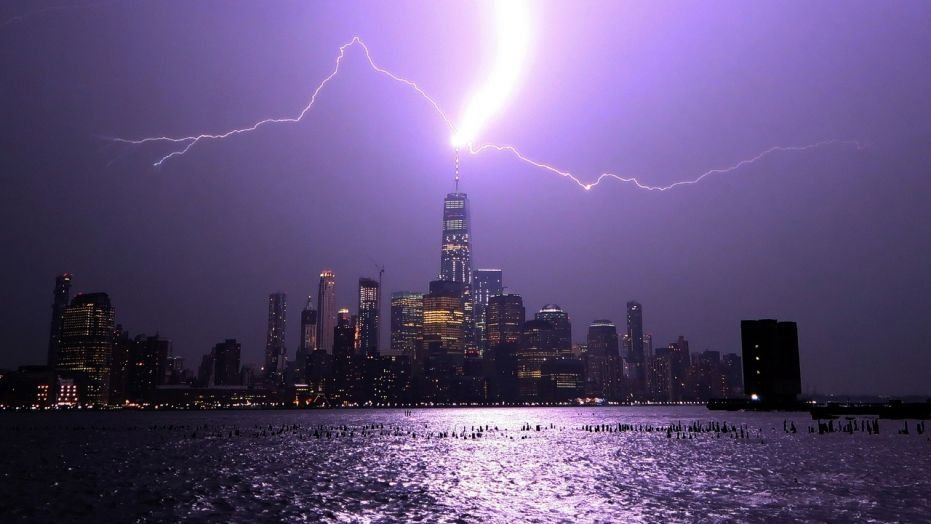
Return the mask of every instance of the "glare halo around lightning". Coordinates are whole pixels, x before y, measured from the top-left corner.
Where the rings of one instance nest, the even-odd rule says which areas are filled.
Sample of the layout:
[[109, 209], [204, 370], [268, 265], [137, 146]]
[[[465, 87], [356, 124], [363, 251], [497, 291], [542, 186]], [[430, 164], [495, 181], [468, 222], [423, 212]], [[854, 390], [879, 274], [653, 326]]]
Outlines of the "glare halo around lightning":
[[312, 108], [321, 92], [338, 74], [348, 49], [357, 46], [361, 48], [370, 67], [375, 71], [414, 90], [430, 104], [450, 129], [452, 146], [474, 155], [487, 151], [507, 152], [524, 163], [567, 178], [583, 189], [590, 190], [608, 178], [633, 185], [639, 189], [651, 191], [665, 191], [684, 185], [696, 184], [710, 175], [727, 173], [754, 163], [775, 153], [810, 150], [834, 144], [861, 146], [857, 141], [833, 139], [805, 145], [789, 146], [774, 146], [750, 158], [739, 161], [727, 167], [711, 169], [691, 179], [660, 186], [643, 184], [635, 177], [625, 177], [612, 173], [602, 173], [593, 182], [584, 182], [570, 172], [527, 157], [512, 145], [484, 144], [475, 145], [475, 140], [493, 117], [502, 107], [517, 85], [522, 67], [529, 53], [530, 29], [528, 4], [523, 0], [495, 0], [497, 52], [491, 73], [472, 95], [463, 110], [460, 126], [456, 126], [435, 100], [431, 97], [415, 82], [394, 74], [376, 64], [367, 45], [357, 36], [339, 47], [334, 69], [314, 90], [309, 101], [297, 116], [263, 119], [249, 126], [215, 134], [202, 134], [183, 137], [151, 137], [139, 139], [113, 138], [116, 142], [138, 145], [154, 142], [165, 142], [185, 145], [161, 157], [152, 165], [159, 167], [168, 160], [185, 154], [199, 142], [207, 140], [220, 140], [235, 135], [249, 133], [267, 125], [300, 122]]

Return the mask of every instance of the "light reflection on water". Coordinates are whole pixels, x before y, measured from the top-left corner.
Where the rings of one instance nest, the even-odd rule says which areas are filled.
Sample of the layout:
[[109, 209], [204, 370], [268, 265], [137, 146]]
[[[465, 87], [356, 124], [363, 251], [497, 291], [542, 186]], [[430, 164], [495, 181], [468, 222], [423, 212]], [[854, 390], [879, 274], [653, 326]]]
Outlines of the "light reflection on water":
[[[928, 521], [931, 517], [931, 438], [897, 433], [903, 422], [881, 421], [881, 434], [810, 434], [807, 414], [712, 413], [702, 408], [649, 408], [417, 409], [409, 416], [402, 410], [259, 411], [135, 413], [0, 414], [0, 476], [0, 513], [21, 520], [196, 521], [462, 521], [466, 522], [561, 521], [709, 521], [813, 520], [830, 521]], [[717, 421], [748, 428], [749, 439], [706, 432], [682, 439], [662, 431], [589, 432], [580, 428], [590, 425], [664, 426], [695, 421]], [[787, 418], [797, 424], [798, 434], [785, 434], [782, 423]], [[329, 439], [319, 427], [346, 426], [353, 436], [331, 428]], [[473, 428], [487, 425], [492, 429], [472, 439]]]

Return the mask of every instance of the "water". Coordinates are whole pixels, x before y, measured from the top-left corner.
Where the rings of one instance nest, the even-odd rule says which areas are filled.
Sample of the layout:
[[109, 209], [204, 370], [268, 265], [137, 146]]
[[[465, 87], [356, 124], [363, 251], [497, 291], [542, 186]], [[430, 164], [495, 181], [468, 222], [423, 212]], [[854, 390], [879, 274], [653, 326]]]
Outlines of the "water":
[[[898, 435], [904, 422], [882, 420], [880, 435], [835, 433], [823, 435], [807, 433], [811, 420], [804, 414], [710, 412], [702, 408], [523, 408], [489, 409], [371, 410], [61, 413], [0, 413], [0, 513], [5, 521], [207, 522], [396, 521], [496, 522], [819, 521], [890, 521], [931, 522], [931, 440], [927, 434]], [[678, 422], [721, 421], [749, 428], [749, 439], [706, 432], [685, 440], [661, 431], [590, 432], [579, 428], [595, 424], [667, 425]], [[320, 425], [347, 425], [354, 434], [341, 436], [313, 430]], [[493, 429], [473, 440], [471, 427], [487, 425]], [[461, 432], [464, 425], [467, 438], [436, 437], [439, 432]], [[783, 420], [794, 420], [799, 433], [785, 434]], [[362, 426], [384, 424], [386, 435], [380, 429], [363, 431]]]

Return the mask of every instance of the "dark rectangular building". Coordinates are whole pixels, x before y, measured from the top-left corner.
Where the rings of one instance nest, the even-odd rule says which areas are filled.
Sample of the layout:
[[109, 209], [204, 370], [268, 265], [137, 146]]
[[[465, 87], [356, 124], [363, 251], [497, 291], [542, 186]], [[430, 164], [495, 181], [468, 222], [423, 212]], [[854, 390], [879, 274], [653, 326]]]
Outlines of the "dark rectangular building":
[[773, 319], [741, 320], [741, 335], [745, 394], [754, 399], [769, 403], [793, 401], [801, 394], [801, 385], [797, 326], [795, 322], [780, 322]]

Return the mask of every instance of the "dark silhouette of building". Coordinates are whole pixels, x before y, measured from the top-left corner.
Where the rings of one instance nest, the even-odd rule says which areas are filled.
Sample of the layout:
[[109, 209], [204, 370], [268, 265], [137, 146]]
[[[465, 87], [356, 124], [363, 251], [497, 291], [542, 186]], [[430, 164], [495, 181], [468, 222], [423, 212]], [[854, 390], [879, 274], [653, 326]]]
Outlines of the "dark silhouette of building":
[[268, 304], [267, 326], [265, 356], [264, 374], [266, 381], [277, 386], [282, 383], [284, 379], [286, 360], [286, 333], [287, 299], [285, 293], [277, 292], [269, 295]]
[[156, 335], [148, 337], [139, 334], [129, 343], [126, 391], [126, 399], [137, 402], [142, 402], [150, 400], [157, 386], [165, 384], [165, 380], [167, 372], [168, 358], [171, 353], [171, 342]]
[[612, 400], [621, 400], [623, 396], [623, 382], [619, 342], [616, 325], [612, 321], [605, 319], [600, 319], [590, 324], [587, 335], [587, 349], [584, 357], [586, 377], [585, 393], [590, 396]]
[[129, 399], [131, 364], [131, 352], [135, 342], [130, 336], [128, 332], [123, 330], [121, 325], [117, 325], [114, 331], [113, 347], [111, 353], [110, 380], [108, 402], [114, 405], [122, 404]]
[[106, 293], [90, 293], [77, 295], [64, 311], [62, 317], [62, 326], [57, 365], [58, 371], [67, 378], [74, 378], [78, 386], [80, 404], [107, 404], [109, 400], [110, 372], [115, 331], [114, 318], [114, 310]]
[[691, 360], [688, 341], [684, 336], [679, 336], [676, 342], [670, 343], [668, 347], [668, 353], [672, 378], [670, 395], [672, 401], [680, 402], [688, 399], [688, 378]]
[[47, 365], [51, 368], [57, 365], [61, 334], [63, 313], [70, 303], [70, 290], [72, 277], [72, 273], [64, 273], [56, 277], [53, 295], [52, 313], [47, 358]]
[[741, 357], [735, 354], [725, 354], [722, 359], [721, 382], [718, 387], [713, 393], [713, 398], [723, 398], [727, 399], [743, 397], [742, 361]]
[[318, 291], [318, 301], [317, 310], [318, 314], [317, 333], [317, 341], [318, 349], [328, 352], [332, 352], [334, 345], [334, 341], [333, 337], [337, 323], [337, 318], [338, 312], [336, 304], [335, 287], [335, 273], [330, 269], [321, 270]]
[[364, 355], [374, 355], [378, 353], [380, 310], [379, 300], [380, 292], [379, 282], [373, 279], [363, 277], [359, 279], [358, 296], [358, 320], [359, 342], [359, 352]]
[[766, 403], [794, 402], [801, 393], [801, 385], [797, 326], [795, 322], [781, 322], [773, 319], [741, 320], [741, 336], [745, 394], [756, 400]]
[[350, 313], [348, 308], [340, 308], [337, 313], [337, 319], [332, 338], [333, 342], [332, 351], [334, 356], [338, 356], [351, 355], [355, 353], [355, 335]]
[[308, 296], [305, 306], [301, 313], [300, 334], [300, 338], [298, 348], [295, 355], [295, 374], [294, 379], [296, 383], [303, 383], [307, 381], [307, 371], [311, 355], [317, 348], [317, 332], [318, 316], [313, 304], [312, 298]]
[[533, 319], [523, 324], [517, 355], [518, 396], [522, 402], [537, 402], [550, 400], [547, 396], [550, 376], [544, 376], [544, 366], [547, 361], [558, 359], [558, 335], [556, 329], [549, 321], [541, 319]]
[[334, 330], [333, 342], [332, 374], [325, 387], [327, 398], [336, 405], [357, 404], [364, 400], [363, 375], [365, 357], [356, 353], [355, 331], [350, 313], [348, 308], [340, 308], [337, 315], [337, 324]]
[[485, 310], [492, 296], [500, 295], [503, 291], [502, 269], [478, 269], [473, 272], [472, 288], [473, 296], [473, 313], [475, 329], [475, 340], [480, 353], [484, 352], [487, 348], [486, 323]]
[[691, 355], [691, 367], [689, 371], [688, 384], [688, 400], [705, 402], [715, 397], [714, 392], [717, 384], [721, 383], [721, 357], [720, 352], [716, 351], [707, 350], [702, 352]]
[[518, 353], [522, 328], [525, 322], [525, 311], [521, 295], [506, 292], [490, 298], [486, 311], [486, 319], [487, 351], [485, 355], [485, 365], [489, 400], [501, 402], [516, 402], [519, 396], [518, 369]]
[[571, 356], [572, 346], [572, 337], [571, 322], [568, 314], [557, 304], [547, 304], [535, 314], [535, 319], [549, 322], [553, 329], [555, 337], [555, 346], [557, 353], [561, 356], [566, 357]]
[[647, 399], [656, 402], [668, 402], [672, 400], [672, 368], [669, 348], [657, 348], [655, 353], [649, 361], [647, 368]]
[[222, 342], [215, 345], [212, 352], [214, 369], [213, 376], [213, 385], [218, 386], [229, 386], [242, 385], [240, 370], [241, 358], [241, 346], [236, 339], [227, 339]]
[[626, 352], [625, 358], [627, 362], [628, 383], [635, 397], [641, 398], [646, 391], [646, 378], [642, 306], [639, 302], [629, 301], [626, 305], [626, 334], [625, 338]]
[[493, 348], [504, 343], [518, 343], [522, 327], [525, 321], [525, 311], [521, 295], [506, 292], [490, 298], [486, 311], [488, 347]]

